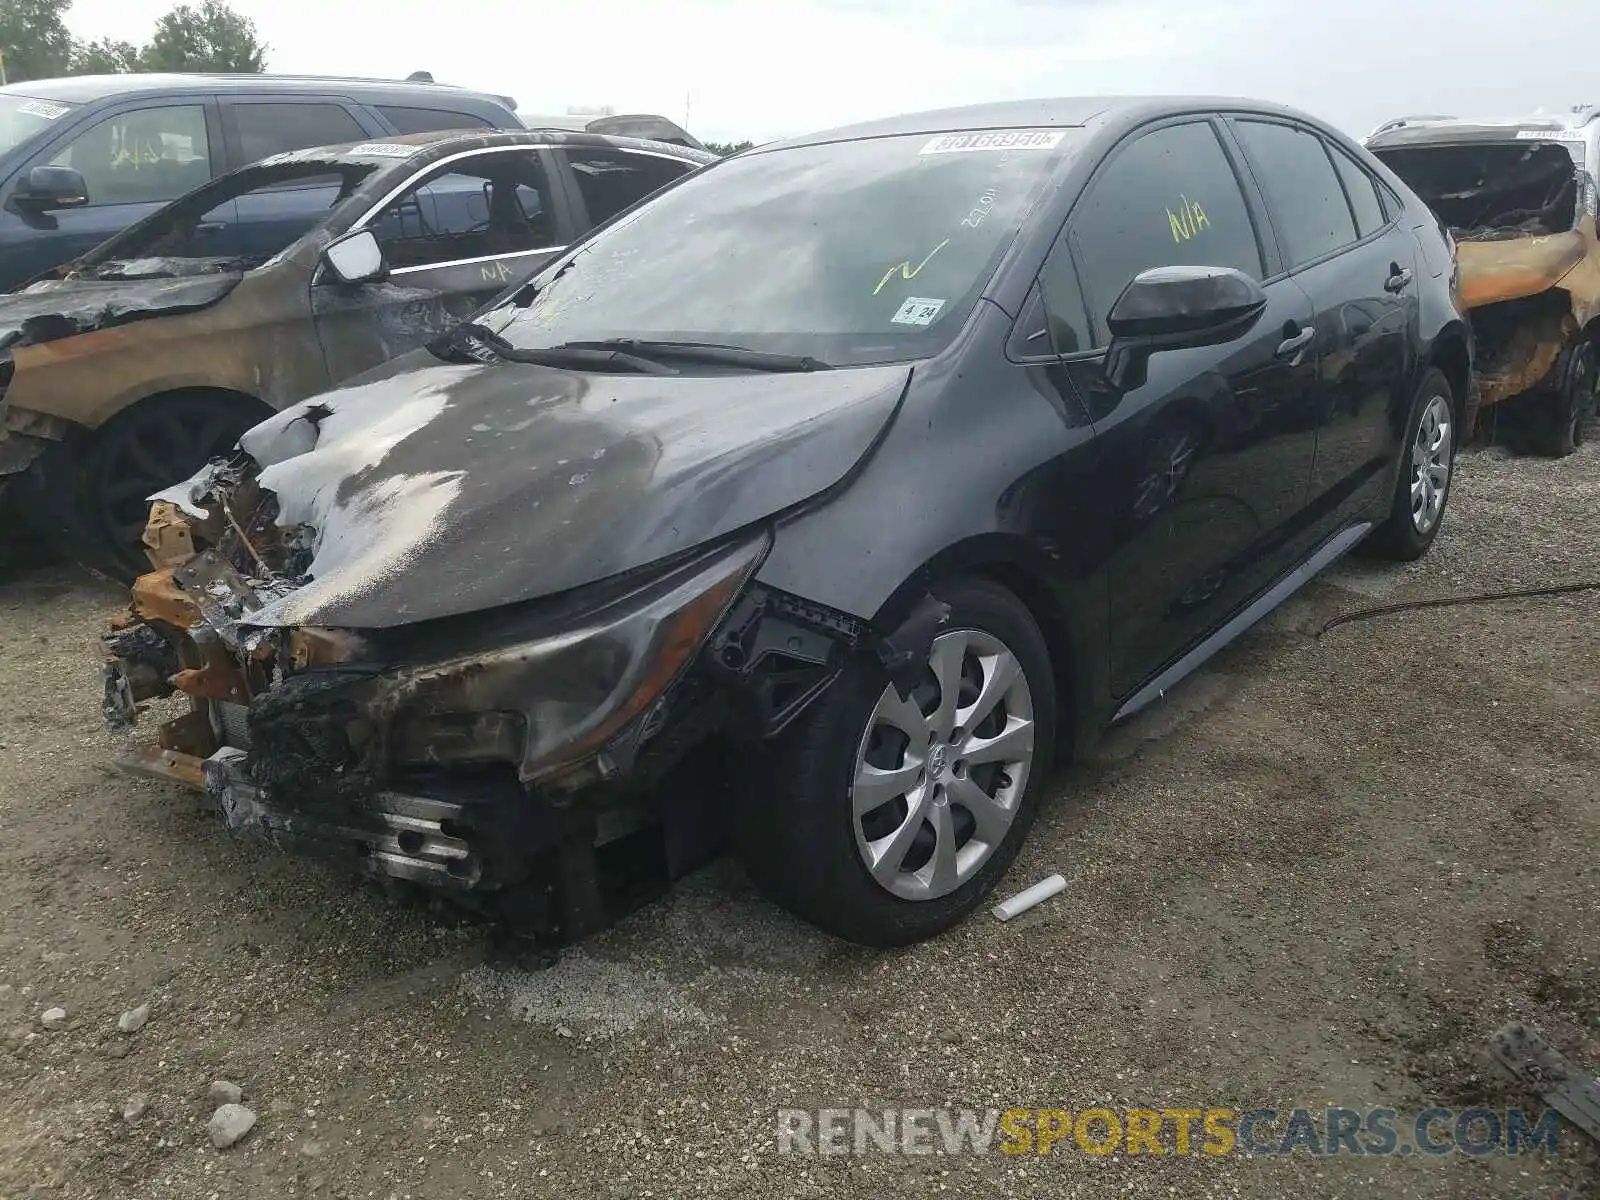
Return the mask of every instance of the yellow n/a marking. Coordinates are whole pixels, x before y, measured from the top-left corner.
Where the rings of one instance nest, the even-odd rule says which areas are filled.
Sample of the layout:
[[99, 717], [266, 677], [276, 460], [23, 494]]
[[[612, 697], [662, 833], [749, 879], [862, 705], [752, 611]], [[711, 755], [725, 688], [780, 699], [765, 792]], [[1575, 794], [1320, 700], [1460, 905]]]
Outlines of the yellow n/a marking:
[[937, 246], [913, 269], [908, 260], [888, 269], [873, 290], [873, 295], [877, 295], [888, 282], [898, 273], [903, 280], [909, 281], [916, 277], [927, 263], [949, 242], [948, 237]]
[[1208, 228], [1212, 225], [1198, 201], [1190, 201], [1186, 195], [1180, 194], [1179, 214], [1174, 214], [1170, 207], [1165, 210], [1169, 220], [1169, 229], [1175, 242], [1180, 243], [1191, 239], [1204, 229]]

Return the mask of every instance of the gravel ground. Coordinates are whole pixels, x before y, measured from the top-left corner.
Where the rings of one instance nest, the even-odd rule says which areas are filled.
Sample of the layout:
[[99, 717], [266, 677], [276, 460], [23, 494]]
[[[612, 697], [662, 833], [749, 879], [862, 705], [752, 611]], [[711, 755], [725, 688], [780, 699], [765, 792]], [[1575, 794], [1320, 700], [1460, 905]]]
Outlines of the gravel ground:
[[[1329, 616], [1367, 603], [1600, 577], [1600, 446], [1560, 463], [1470, 451], [1433, 556], [1406, 569], [1343, 566], [1308, 590], [1085, 764], [1064, 773], [1007, 887], [1062, 871], [1069, 891], [1007, 926], [981, 916], [937, 942], [896, 954], [869, 953], [822, 937], [765, 904], [725, 862], [534, 976], [487, 969], [478, 934], [432, 923], [331, 872], [235, 846], [189, 794], [116, 776], [97, 711], [96, 636], [119, 598], [69, 568], [38, 568], [0, 588], [0, 1032], [0, 1195], [173, 1197], [858, 1196], [1592, 1196], [1600, 1192], [1600, 1155], [1566, 1126], [1556, 1156], [1331, 1159], [1116, 1155], [800, 1158], [775, 1152], [776, 1109], [785, 1106], [1394, 1106], [1521, 1103], [1479, 1055], [1488, 1034], [1511, 1017], [1527, 1018], [1572, 1059], [1600, 1068], [1600, 664], [1594, 647], [1600, 593], [1408, 613], [1315, 633]], [[217, 1079], [236, 1082], [259, 1123], [232, 1149], [216, 1150], [207, 1132]], [[148, 1023], [124, 1034], [118, 1018], [144, 1004]]]

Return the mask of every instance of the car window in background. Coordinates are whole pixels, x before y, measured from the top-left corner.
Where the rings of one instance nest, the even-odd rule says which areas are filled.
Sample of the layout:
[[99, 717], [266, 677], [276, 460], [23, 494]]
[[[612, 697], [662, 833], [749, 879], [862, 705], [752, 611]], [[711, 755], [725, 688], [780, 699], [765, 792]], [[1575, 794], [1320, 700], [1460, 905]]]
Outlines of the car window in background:
[[494, 128], [490, 123], [478, 117], [460, 113], [425, 108], [394, 106], [377, 106], [377, 110], [394, 128], [401, 135], [465, 129]]
[[311, 103], [240, 103], [229, 106], [239, 143], [243, 163], [250, 163], [277, 153], [365, 140], [365, 133], [352, 114], [339, 105]]
[[53, 124], [72, 110], [72, 105], [14, 95], [0, 95], [0, 154], [4, 154]]
[[405, 191], [370, 223], [391, 269], [435, 266], [467, 259], [497, 256], [553, 247], [557, 236], [548, 180], [535, 151], [523, 153], [495, 153], [460, 161], [443, 173], [427, 176], [422, 183]]
[[73, 168], [85, 178], [92, 206], [171, 201], [211, 180], [210, 151], [203, 105], [186, 105], [126, 111], [91, 125], [50, 161], [52, 165]]
[[1330, 144], [1329, 149], [1353, 210], [1358, 235], [1364, 238], [1387, 223], [1375, 180], [1347, 154], [1336, 146]]
[[1333, 252], [1358, 239], [1351, 210], [1320, 137], [1285, 124], [1243, 120], [1235, 123], [1272, 211], [1274, 223], [1284, 241], [1283, 249], [1291, 269]]
[[517, 345], [529, 348], [604, 337], [706, 341], [809, 356], [840, 365], [896, 361], [936, 353], [962, 325], [1046, 181], [1084, 135], [1076, 128], [903, 135], [744, 153], [690, 177], [583, 244], [573, 257], [547, 271], [538, 289], [482, 319]]
[[[1094, 346], [1108, 341], [1106, 315], [1134, 277], [1150, 268], [1172, 265], [1199, 265], [1235, 268], [1259, 280], [1265, 272], [1251, 216], [1237, 177], [1212, 126], [1203, 120], [1158, 129], [1139, 137], [1116, 154], [1073, 211], [1068, 227], [1075, 244], [1093, 322]], [[1068, 321], [1066, 312], [1052, 318]]]
[[591, 223], [598, 225], [689, 171], [694, 164], [678, 160], [622, 151], [573, 148], [566, 152]]

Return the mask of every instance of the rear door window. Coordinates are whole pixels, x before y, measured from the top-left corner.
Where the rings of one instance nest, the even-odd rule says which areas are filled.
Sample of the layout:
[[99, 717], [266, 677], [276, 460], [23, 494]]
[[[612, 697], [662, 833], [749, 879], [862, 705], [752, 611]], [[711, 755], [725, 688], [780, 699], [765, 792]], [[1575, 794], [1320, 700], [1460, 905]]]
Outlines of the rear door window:
[[1273, 122], [1240, 120], [1235, 124], [1259, 183], [1267, 199], [1289, 265], [1292, 269], [1328, 255], [1359, 239], [1351, 208], [1322, 138], [1296, 127]]
[[1386, 222], [1376, 183], [1368, 173], [1347, 154], [1336, 146], [1329, 144], [1329, 150], [1353, 211], [1358, 235], [1363, 238], [1381, 228]]
[[368, 136], [351, 112], [336, 103], [235, 103], [226, 105], [237, 140], [241, 166], [275, 154], [321, 146], [358, 142]]
[[377, 110], [400, 135], [467, 129], [490, 129], [495, 127], [491, 123], [477, 116], [451, 111], [416, 107], [394, 106], [378, 106]]
[[685, 161], [623, 150], [572, 148], [565, 152], [591, 226], [600, 224], [688, 172], [694, 164]]
[[1060, 253], [1051, 256], [1053, 269], [1043, 283], [1051, 302], [1051, 324], [1063, 353], [1076, 338], [1082, 349], [1108, 341], [1107, 313], [1135, 276], [1150, 268], [1173, 265], [1199, 265], [1235, 268], [1259, 280], [1263, 275], [1263, 261], [1254, 226], [1239, 180], [1211, 124], [1203, 120], [1164, 127], [1139, 136], [1115, 152], [1074, 210], [1068, 225], [1081, 269], [1092, 328], [1086, 330], [1069, 280], [1070, 262]]

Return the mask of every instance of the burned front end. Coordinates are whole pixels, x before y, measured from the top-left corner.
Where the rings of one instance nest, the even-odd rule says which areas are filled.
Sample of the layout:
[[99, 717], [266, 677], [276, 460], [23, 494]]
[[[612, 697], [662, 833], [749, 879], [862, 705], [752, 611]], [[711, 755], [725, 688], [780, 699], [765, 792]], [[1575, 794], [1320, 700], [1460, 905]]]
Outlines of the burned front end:
[[1510, 428], [1523, 430], [1554, 454], [1569, 452], [1593, 409], [1599, 375], [1593, 342], [1600, 315], [1600, 243], [1596, 227], [1596, 189], [1586, 161], [1586, 139], [1581, 131], [1562, 128], [1499, 129], [1446, 123], [1433, 126], [1401, 123], [1369, 139], [1369, 147], [1427, 203], [1455, 239], [1461, 304], [1474, 330], [1478, 373], [1469, 413], [1468, 434], [1483, 411], [1515, 399], [1522, 402], [1506, 410]]
[[316, 530], [281, 523], [280, 506], [247, 453], [208, 468], [183, 504], [157, 500], [143, 540], [154, 569], [135, 582], [130, 606], [106, 638], [105, 715], [112, 727], [129, 728], [149, 702], [178, 693], [190, 708], [160, 725], [156, 742], [122, 762], [137, 773], [201, 787], [231, 832], [255, 843], [349, 864], [399, 890], [453, 898], [533, 937], [566, 941], [608, 923], [648, 881], [673, 879], [715, 850], [715, 804], [704, 777], [670, 786], [687, 755], [718, 731], [758, 739], [773, 732], [833, 679], [845, 655], [870, 643], [863, 623], [751, 584], [770, 542], [764, 529], [550, 598], [386, 628], [358, 630], [287, 624], [272, 615], [306, 588]]

